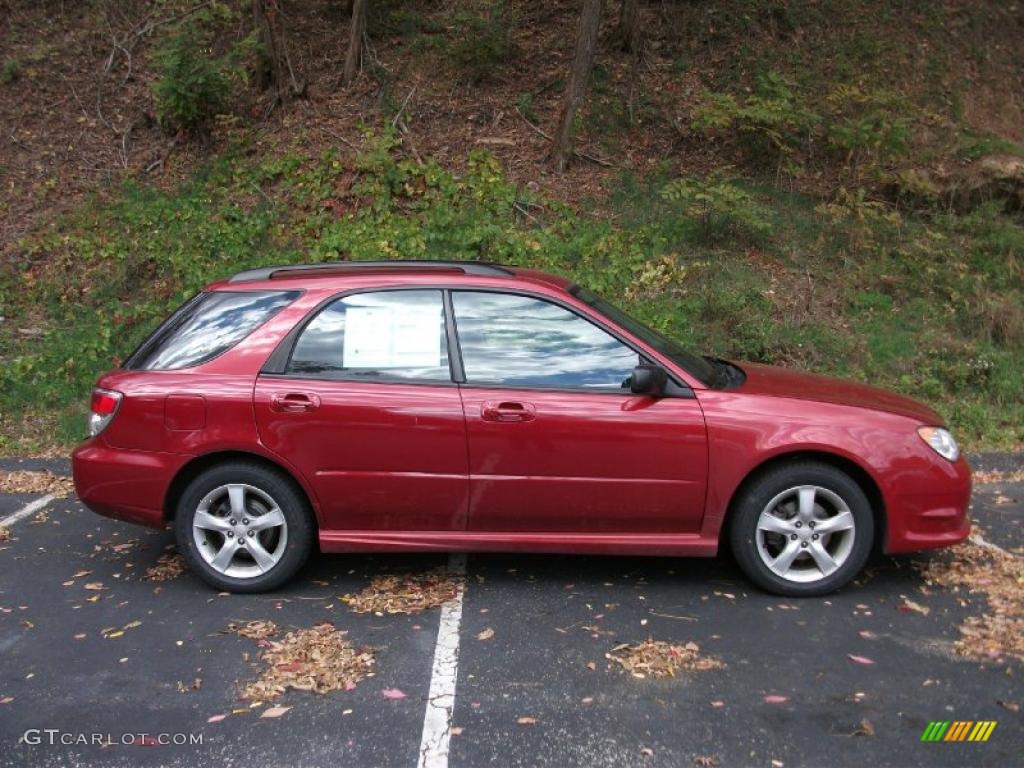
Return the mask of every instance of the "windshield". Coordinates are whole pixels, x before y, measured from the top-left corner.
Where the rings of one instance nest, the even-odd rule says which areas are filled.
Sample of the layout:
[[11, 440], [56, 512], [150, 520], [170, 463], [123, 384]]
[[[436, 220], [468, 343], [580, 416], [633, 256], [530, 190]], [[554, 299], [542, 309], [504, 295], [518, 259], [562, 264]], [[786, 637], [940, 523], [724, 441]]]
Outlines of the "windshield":
[[681, 347], [678, 343], [641, 323], [596, 294], [578, 285], [569, 288], [569, 293], [671, 360], [707, 386], [714, 386], [719, 377], [712, 362], [707, 359], [694, 354]]

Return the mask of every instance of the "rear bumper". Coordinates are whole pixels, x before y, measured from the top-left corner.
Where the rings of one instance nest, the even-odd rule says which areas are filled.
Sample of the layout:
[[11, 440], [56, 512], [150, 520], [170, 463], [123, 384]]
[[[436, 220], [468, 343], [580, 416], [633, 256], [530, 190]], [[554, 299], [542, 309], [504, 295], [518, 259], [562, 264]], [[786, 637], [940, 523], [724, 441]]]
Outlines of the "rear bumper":
[[901, 553], [952, 546], [969, 537], [971, 526], [968, 515], [971, 493], [971, 470], [962, 456], [956, 463], [935, 463], [927, 472], [914, 474], [905, 478], [887, 495], [888, 533], [885, 551], [889, 553]]
[[72, 453], [72, 468], [77, 496], [86, 507], [100, 515], [156, 528], [164, 527], [164, 502], [169, 486], [177, 472], [191, 457], [186, 455], [117, 449], [105, 445], [100, 438], [92, 438], [78, 446]]

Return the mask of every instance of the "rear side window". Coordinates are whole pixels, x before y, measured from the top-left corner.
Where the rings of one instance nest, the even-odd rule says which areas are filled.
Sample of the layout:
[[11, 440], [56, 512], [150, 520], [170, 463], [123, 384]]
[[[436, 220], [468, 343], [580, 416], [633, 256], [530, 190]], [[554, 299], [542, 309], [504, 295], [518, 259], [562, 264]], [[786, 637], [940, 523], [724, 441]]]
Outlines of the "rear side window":
[[214, 291], [199, 294], [183, 306], [162, 324], [127, 361], [124, 367], [130, 370], [174, 370], [196, 366], [213, 359], [233, 346], [298, 297], [300, 292], [294, 291], [230, 292], [226, 291]]
[[308, 323], [297, 340], [286, 370], [288, 374], [331, 379], [363, 379], [450, 382], [449, 358], [442, 293], [437, 290], [402, 290], [361, 293], [339, 298], [327, 306]]

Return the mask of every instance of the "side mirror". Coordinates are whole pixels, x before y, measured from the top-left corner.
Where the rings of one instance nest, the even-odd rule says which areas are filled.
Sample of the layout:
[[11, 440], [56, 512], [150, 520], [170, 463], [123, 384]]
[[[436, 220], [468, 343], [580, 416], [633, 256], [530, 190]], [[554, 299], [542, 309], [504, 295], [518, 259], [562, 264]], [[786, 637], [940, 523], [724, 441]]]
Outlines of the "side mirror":
[[639, 365], [634, 368], [630, 381], [630, 391], [635, 394], [645, 394], [655, 396], [661, 395], [665, 390], [668, 380], [668, 375], [665, 369], [656, 365]]

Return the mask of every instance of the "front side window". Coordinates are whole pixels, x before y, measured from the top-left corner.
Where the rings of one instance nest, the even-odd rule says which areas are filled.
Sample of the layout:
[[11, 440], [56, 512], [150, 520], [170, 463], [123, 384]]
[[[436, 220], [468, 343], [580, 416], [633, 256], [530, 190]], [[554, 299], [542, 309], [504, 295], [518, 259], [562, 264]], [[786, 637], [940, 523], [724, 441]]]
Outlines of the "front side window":
[[452, 296], [462, 358], [467, 384], [564, 389], [628, 390], [628, 380], [640, 359], [636, 352], [588, 320], [554, 303], [526, 296], [499, 293], [454, 291]]
[[213, 291], [199, 294], [180, 308], [151, 335], [128, 360], [124, 367], [130, 370], [176, 370], [195, 366], [213, 359], [237, 343], [301, 295], [299, 291]]
[[337, 299], [328, 305], [313, 318], [299, 335], [285, 373], [337, 379], [380, 379], [450, 381], [447, 339], [442, 294], [437, 290], [404, 290], [355, 294]]

